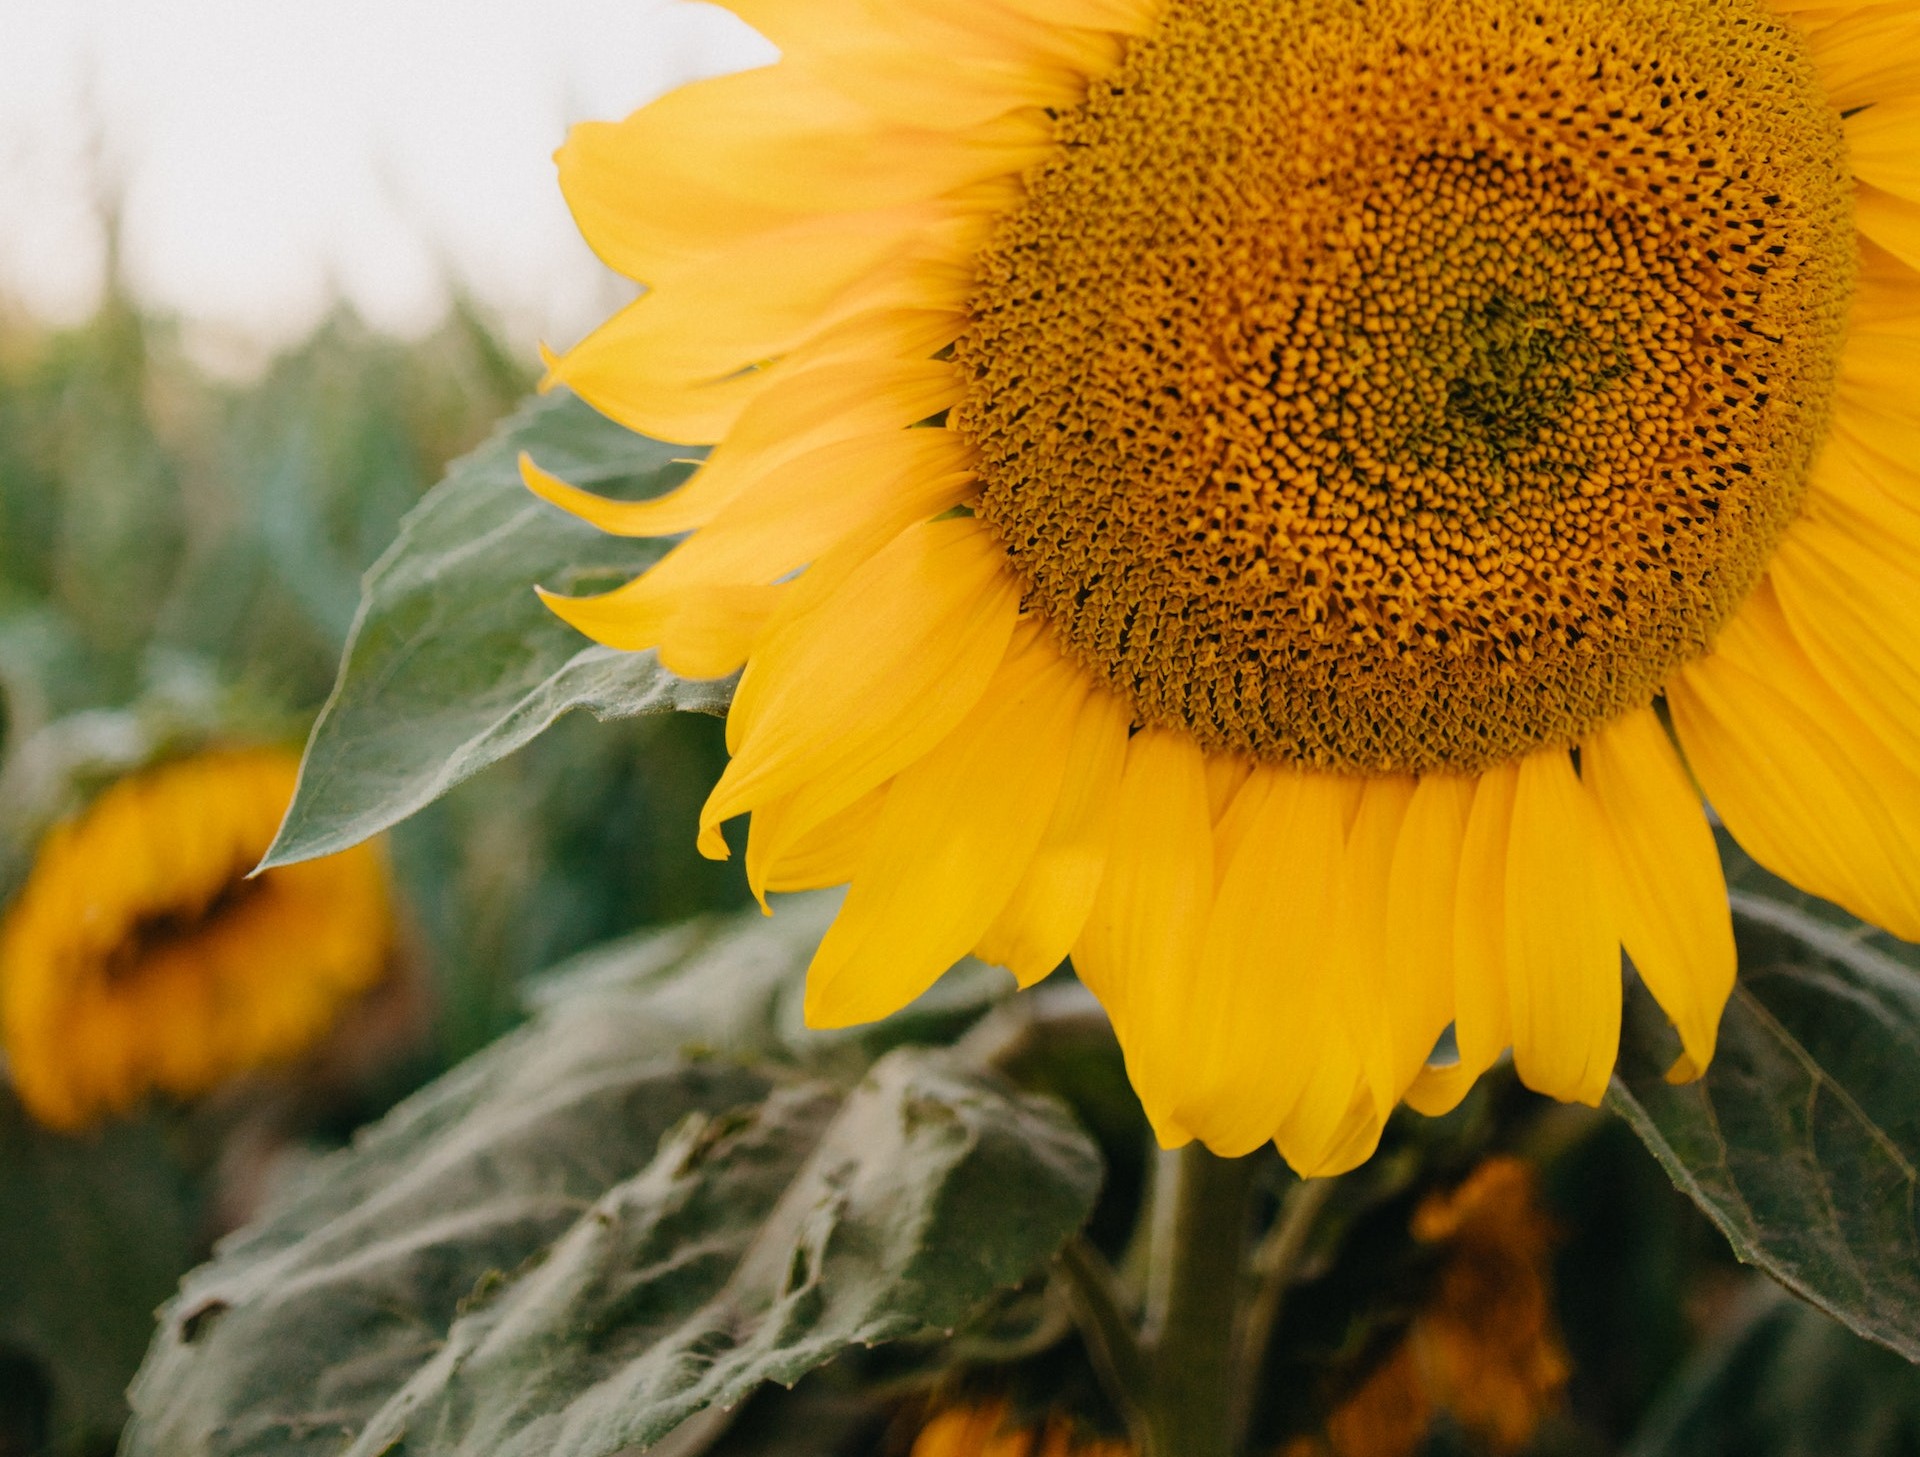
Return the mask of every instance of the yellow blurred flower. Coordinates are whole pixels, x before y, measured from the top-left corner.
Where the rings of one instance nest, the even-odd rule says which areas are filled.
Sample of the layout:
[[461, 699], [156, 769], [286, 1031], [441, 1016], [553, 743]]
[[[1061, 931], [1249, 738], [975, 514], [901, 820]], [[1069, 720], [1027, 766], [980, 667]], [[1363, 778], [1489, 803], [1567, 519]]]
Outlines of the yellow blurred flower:
[[[587, 239], [645, 295], [552, 365], [552, 378], [643, 433], [716, 448], [685, 488], [656, 502], [609, 501], [530, 468], [534, 490], [612, 533], [684, 539], [651, 571], [608, 595], [551, 602], [587, 634], [697, 678], [743, 671], [700, 844], [723, 856], [722, 821], [752, 816], [745, 868], [756, 892], [851, 882], [811, 970], [806, 1014], [825, 1027], [887, 1016], [970, 951], [1033, 983], [1068, 955], [1107, 1008], [1160, 1139], [1238, 1156], [1271, 1139], [1302, 1173], [1331, 1174], [1365, 1159], [1397, 1102], [1440, 1112], [1510, 1047], [1522, 1081], [1554, 1097], [1598, 1103], [1617, 1055], [1623, 945], [1681, 1036], [1680, 1078], [1706, 1067], [1736, 968], [1726, 886], [1701, 796], [1762, 864], [1904, 937], [1920, 936], [1920, 191], [1920, 0], [971, 0], [724, 0], [781, 50], [777, 64], [684, 87], [619, 124], [578, 127], [560, 157], [562, 183]], [[1449, 1024], [1460, 1061], [1427, 1066]]]
[[1444, 1411], [1495, 1454], [1521, 1451], [1557, 1400], [1571, 1372], [1553, 1320], [1550, 1280], [1551, 1226], [1539, 1206], [1532, 1167], [1516, 1158], [1490, 1158], [1456, 1190], [1430, 1196], [1415, 1213], [1411, 1232], [1420, 1242], [1445, 1247], [1445, 1259], [1432, 1294], [1393, 1353], [1330, 1417], [1322, 1438], [1302, 1438], [1289, 1446], [1284, 1457], [1410, 1457], [1420, 1449], [1437, 1416]]
[[299, 760], [284, 751], [264, 749], [212, 752], [174, 761], [115, 782], [76, 817], [49, 832], [0, 932], [0, 1035], [12, 1080], [27, 1109], [52, 1128], [79, 1129], [131, 1107], [150, 1091], [192, 1098], [238, 1074], [298, 1054], [328, 1028], [347, 1001], [379, 980], [386, 967], [393, 927], [387, 871], [380, 848], [369, 846], [247, 879], [271, 841], [294, 788]]
[[917, 1435], [909, 1457], [1131, 1457], [1133, 1450], [1127, 1442], [1079, 1435], [1071, 1422], [1055, 1416], [1036, 1428], [1012, 1422], [1005, 1402], [952, 1407], [936, 1415]]

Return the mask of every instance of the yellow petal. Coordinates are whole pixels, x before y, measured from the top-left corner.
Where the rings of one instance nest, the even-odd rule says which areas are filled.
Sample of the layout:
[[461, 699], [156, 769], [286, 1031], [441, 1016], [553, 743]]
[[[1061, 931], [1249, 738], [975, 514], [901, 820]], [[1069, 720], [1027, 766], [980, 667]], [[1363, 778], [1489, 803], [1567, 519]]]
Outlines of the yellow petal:
[[1041, 6], [981, 0], [962, 9], [931, 0], [727, 0], [729, 8], [790, 56], [848, 61], [889, 51], [922, 60], [923, 85], [930, 80], [923, 58], [931, 52], [976, 75], [991, 64], [998, 71], [1062, 69], [1076, 73], [1083, 80], [1114, 54], [1106, 38], [1116, 33], [1141, 34], [1150, 4], [1081, 0], [1077, 4]]
[[[1336, 990], [1346, 1009], [1346, 1019], [1382, 1121], [1391, 1110], [1446, 1023], [1442, 1021], [1409, 1067], [1398, 1054], [1398, 1023], [1415, 1008], [1395, 1004], [1395, 995], [1406, 989], [1389, 958], [1390, 887], [1397, 847], [1418, 782], [1408, 776], [1389, 775], [1363, 781], [1358, 812], [1348, 836], [1340, 883], [1340, 902], [1337, 918]], [[1416, 1006], [1428, 1001], [1416, 992]]]
[[1685, 666], [1667, 688], [1668, 703], [1688, 762], [1729, 831], [1757, 861], [1791, 882], [1909, 940], [1920, 937], [1920, 782], [1840, 700], [1794, 642], [1765, 583], [1728, 626], [1716, 651]]
[[894, 779], [844, 906], [813, 959], [806, 982], [806, 1017], [810, 1026], [835, 1027], [876, 1020], [911, 1002], [966, 953], [1000, 914], [1033, 859], [1061, 794], [1079, 708], [1088, 689], [1085, 673], [1046, 643], [1036, 647], [1016, 647], [977, 705], [952, 734]]
[[1856, 192], [1855, 222], [1860, 231], [1911, 267], [1920, 268], [1920, 202], [1862, 182]]
[[654, 594], [650, 600], [625, 591], [584, 598], [568, 597], [535, 588], [543, 603], [561, 619], [602, 645], [629, 652], [660, 648], [662, 663], [684, 678], [714, 678], [727, 676], [742, 666], [753, 643], [791, 588], [786, 585], [726, 584], [699, 583], [669, 594]]
[[[734, 0], [733, 8], [780, 47], [786, 60], [880, 113], [913, 124], [942, 129], [977, 125], [1011, 110], [1031, 106], [1068, 108], [1083, 99], [1088, 78], [1110, 68], [1120, 55], [1117, 38], [1107, 31], [1078, 28], [1052, 16], [1040, 21], [986, 0], [960, 9], [923, 0], [896, 0], [883, 6], [860, 0], [828, 4], [791, 0]], [[929, 54], [941, 57], [939, 68], [926, 65]]]
[[1131, 708], [1104, 688], [1091, 685], [1074, 724], [1066, 778], [1051, 820], [1028, 869], [1005, 908], [974, 950], [981, 960], [1007, 967], [1023, 987], [1031, 986], [1053, 971], [1066, 957], [1086, 924], [1105, 869], [1111, 837], [1113, 812], [1124, 766], [1131, 718]]
[[[680, 639], [700, 631], [710, 618], [688, 619], [688, 602], [712, 600], [718, 588], [723, 612], [737, 602], [758, 612], [755, 631], [771, 606], [771, 586], [857, 532], [890, 539], [912, 523], [931, 519], [963, 501], [973, 490], [969, 450], [956, 432], [930, 429], [874, 434], [826, 446], [776, 468], [643, 575], [612, 591], [589, 598], [569, 599], [542, 592], [543, 599], [562, 618], [602, 643], [634, 651], [675, 640], [671, 623], [680, 623]], [[732, 672], [744, 658], [744, 652], [723, 671]]]
[[1912, 200], [1920, 200], [1920, 97], [1893, 101], [1883, 101], [1846, 118], [1848, 152], [1855, 177], [1893, 194]]
[[1252, 771], [1252, 762], [1237, 755], [1210, 753], [1205, 762], [1211, 815], [1217, 825]]
[[1301, 1178], [1335, 1177], [1359, 1166], [1374, 1155], [1385, 1125], [1370, 1087], [1363, 1081], [1354, 1082], [1345, 1114], [1327, 1130], [1309, 1132], [1305, 1120], [1296, 1115], [1288, 1119], [1275, 1139], [1277, 1148]]
[[1192, 1063], [1184, 1022], [1192, 1001], [1194, 970], [1213, 897], [1212, 849], [1203, 755], [1188, 735], [1160, 729], [1147, 729], [1131, 739], [1115, 808], [1109, 857], [1093, 909], [1072, 954], [1077, 972], [1107, 1009], [1125, 1054], [1129, 1076], [1163, 1145], [1176, 1146], [1193, 1137], [1174, 1117], [1174, 1105]]
[[1476, 780], [1462, 845], [1454, 922], [1455, 1024], [1460, 1066], [1467, 1085], [1500, 1058], [1512, 1039], [1506, 944], [1506, 879], [1513, 811], [1518, 783], [1518, 765], [1510, 763], [1487, 768]]
[[1791, 16], [1805, 25], [1812, 26], [1822, 25], [1885, 2], [1885, 0], [1772, 0], [1772, 7], [1777, 11]]
[[1528, 1087], [1558, 1098], [1597, 1106], [1606, 1092], [1618, 1050], [1622, 994], [1619, 932], [1610, 899], [1613, 875], [1595, 810], [1564, 748], [1534, 752], [1520, 763], [1512, 814], [1506, 872], [1506, 949], [1516, 1071]]
[[957, 431], [942, 429], [897, 430], [834, 442], [770, 470], [646, 575], [662, 584], [729, 581], [762, 582], [778, 580], [810, 562], [848, 534], [875, 518], [886, 517], [905, 525], [943, 513], [967, 499], [974, 478], [972, 449]]
[[620, 130], [619, 143], [628, 152], [658, 151], [677, 172], [698, 178], [714, 191], [761, 207], [799, 212], [876, 209], [928, 199], [997, 175], [1018, 174], [1045, 156], [1053, 144], [1047, 117], [1038, 110], [1016, 113], [960, 131], [908, 127], [879, 116], [816, 78], [789, 66], [773, 66], [697, 82], [664, 96], [631, 117]]
[[1862, 7], [1836, 17], [1811, 31], [1811, 49], [1829, 103], [1843, 115], [1862, 107], [1909, 98], [1920, 93], [1920, 27], [1915, 26], [1909, 7], [1898, 3]]
[[1479, 1074], [1460, 1061], [1443, 1064], [1431, 1064], [1422, 1068], [1404, 1095], [1406, 1105], [1427, 1117], [1442, 1117], [1457, 1108], [1477, 1081]]
[[690, 590], [676, 612], [666, 622], [659, 639], [660, 664], [679, 677], [695, 680], [724, 678], [739, 670], [746, 663], [753, 645], [790, 587], [783, 585], [704, 585]]
[[1145, 35], [1153, 26], [1162, 12], [1162, 0], [1004, 0], [1008, 10], [1034, 18], [1044, 24], [1069, 25], [1133, 36]]
[[1768, 574], [1791, 632], [1829, 684], [1912, 767], [1920, 768], [1920, 577], [1901, 570], [1869, 545], [1827, 521], [1806, 517], [1793, 524], [1777, 548]]
[[830, 362], [784, 374], [744, 412], [737, 426], [682, 489], [656, 502], [638, 503], [620, 519], [621, 534], [648, 536], [674, 534], [705, 525], [772, 473], [807, 453], [837, 443], [891, 431], [899, 432], [944, 410], [958, 399], [959, 384], [950, 365], [938, 360], [873, 360]]
[[1180, 1124], [1221, 1156], [1240, 1156], [1269, 1141], [1302, 1103], [1310, 1103], [1298, 1141], [1314, 1146], [1344, 1118], [1362, 1064], [1351, 1043], [1336, 958], [1339, 878], [1352, 787], [1328, 775], [1257, 768], [1241, 793], [1258, 802], [1221, 878], [1185, 1014], [1187, 1076], [1178, 1107]]
[[[914, 303], [911, 273], [894, 271], [892, 297], [874, 297], [874, 276], [944, 219], [944, 214], [927, 204], [877, 217], [841, 215], [811, 220], [778, 232], [758, 235], [687, 265], [614, 314], [582, 347], [618, 357], [629, 375], [659, 385], [697, 386], [785, 355], [829, 325], [879, 303]], [[985, 219], [981, 221], [977, 239], [984, 242]]]
[[1437, 1042], [1455, 1015], [1454, 931], [1463, 845], [1474, 796], [1473, 781], [1457, 776], [1430, 773], [1421, 778], [1406, 811], [1392, 855], [1384, 916], [1386, 982], [1381, 1006], [1388, 1023], [1392, 1081], [1396, 1096], [1403, 1095], [1424, 1067]]
[[692, 446], [713, 444], [724, 438], [750, 404], [769, 387], [775, 375], [761, 368], [696, 385], [666, 384], [632, 375], [620, 350], [593, 347], [598, 341], [592, 336], [561, 357], [543, 350], [548, 372], [538, 386], [541, 394], [563, 385], [615, 422], [659, 441]]
[[794, 794], [796, 833], [822, 821], [923, 756], [971, 710], [1004, 657], [1014, 624], [1020, 589], [995, 538], [970, 517], [912, 526], [852, 574], [826, 604], [757, 645], [731, 712], [747, 717], [744, 734], [702, 814], [702, 849], [724, 857], [719, 823], [772, 799]]
[[[1842, 355], [1836, 415], [1847, 431], [1872, 447], [1911, 464], [1920, 442], [1920, 401], [1909, 386], [1920, 373], [1920, 320], [1895, 318], [1877, 321], [1855, 320]], [[1920, 295], [1920, 278], [1916, 278], [1913, 292]]]
[[1582, 743], [1580, 776], [1592, 795], [1620, 872], [1618, 888], [1621, 937], [1638, 971], [1679, 1032], [1691, 1072], [1703, 1072], [1713, 1056], [1721, 1013], [1734, 984], [1736, 957], [1728, 895], [1718, 851], [1697, 792], [1656, 714], [1649, 707], [1620, 717]]
[[663, 150], [648, 144], [633, 115], [620, 122], [589, 121], [573, 125], [555, 158], [561, 191], [586, 241], [608, 266], [632, 279], [645, 280], [676, 266], [708, 256], [716, 247], [789, 226], [807, 213], [735, 197], [690, 174]]
[[[801, 835], [779, 835], [788, 848], [763, 874], [765, 891], [779, 893], [804, 891], [845, 884], [853, 879], [871, 841], [888, 786], [882, 785]], [[764, 805], [753, 813], [749, 839], [749, 860], [753, 859], [753, 838], [776, 828], [790, 800], [780, 800]]]
[[1830, 520], [1843, 529], [1855, 530], [1870, 542], [1884, 532], [1909, 551], [1920, 551], [1920, 471], [1867, 444], [1855, 427], [1859, 413], [1848, 409], [1835, 419], [1813, 469], [1803, 508], [1804, 515]]

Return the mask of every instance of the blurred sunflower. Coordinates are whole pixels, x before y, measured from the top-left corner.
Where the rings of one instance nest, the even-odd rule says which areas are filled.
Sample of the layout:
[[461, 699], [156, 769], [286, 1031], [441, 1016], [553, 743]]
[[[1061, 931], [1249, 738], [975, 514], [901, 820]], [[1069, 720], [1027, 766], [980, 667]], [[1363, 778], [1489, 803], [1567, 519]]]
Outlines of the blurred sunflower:
[[1070, 1422], [1054, 1417], [1038, 1427], [1027, 1427], [1013, 1420], [1005, 1402], [951, 1407], [935, 1415], [916, 1437], [909, 1457], [1130, 1457], [1134, 1450], [1127, 1442], [1078, 1436]]
[[346, 1001], [381, 978], [393, 936], [386, 869], [380, 850], [372, 846], [246, 878], [270, 844], [296, 783], [298, 759], [277, 749], [203, 753], [124, 778], [103, 791], [80, 816], [51, 830], [0, 932], [0, 1037], [13, 1083], [30, 1113], [52, 1128], [79, 1129], [131, 1107], [150, 1090], [191, 1098], [244, 1071], [296, 1055], [326, 1030]]
[[1416, 1211], [1411, 1232], [1417, 1241], [1443, 1250], [1443, 1260], [1433, 1289], [1402, 1340], [1366, 1381], [1332, 1412], [1323, 1433], [1290, 1442], [1280, 1457], [1416, 1457], [1442, 1412], [1475, 1437], [1481, 1450], [1504, 1454], [1524, 1450], [1560, 1397], [1571, 1370], [1555, 1329], [1551, 1291], [1552, 1228], [1538, 1198], [1533, 1167], [1517, 1159], [1501, 1156], [1487, 1160], [1459, 1188], [1430, 1195]]
[[[621, 123], [579, 127], [558, 160], [587, 239], [647, 294], [561, 359], [550, 376], [638, 431], [717, 447], [685, 488], [654, 503], [611, 503], [528, 468], [534, 490], [612, 533], [690, 536], [624, 589], [552, 606], [590, 636], [698, 677], [743, 671], [700, 844], [722, 856], [721, 822], [751, 812], [746, 868], [756, 892], [852, 882], [809, 977], [808, 1016], [826, 1026], [886, 1016], [970, 951], [1033, 983], [1068, 955], [1107, 1007], [1159, 1138], [1239, 1155], [1272, 1138], [1299, 1171], [1330, 1174], [1366, 1158], [1396, 1102], [1443, 1111], [1510, 1046], [1521, 1078], [1545, 1094], [1596, 1103], [1617, 1055], [1623, 945], [1680, 1032], [1679, 1078], [1706, 1067], [1736, 966], [1727, 895], [1702, 796], [1762, 864], [1904, 937], [1920, 937], [1920, 13], [1916, 0], [900, 0], [728, 0], [783, 51], [779, 64], [682, 88]], [[1450, 1024], [1459, 1060], [1428, 1064]]]

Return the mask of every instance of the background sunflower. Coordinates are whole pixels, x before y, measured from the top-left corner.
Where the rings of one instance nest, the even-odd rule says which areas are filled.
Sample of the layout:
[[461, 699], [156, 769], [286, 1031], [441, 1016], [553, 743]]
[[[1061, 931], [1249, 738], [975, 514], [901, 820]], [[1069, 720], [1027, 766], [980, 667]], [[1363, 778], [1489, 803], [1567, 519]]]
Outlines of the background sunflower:
[[[1474, 256], [1503, 285], [1380, 350], [1371, 421], [1332, 419], [1330, 516], [1302, 515], [1327, 564], [1349, 575], [1302, 598], [1344, 653], [1421, 638], [1388, 576], [1419, 533], [1331, 538], [1373, 467], [1350, 446], [1389, 416], [1430, 445], [1427, 492], [1466, 490], [1464, 465], [1505, 460], [1533, 506], [1619, 442], [1617, 406], [1660, 439], [1659, 370], [1710, 359], [1727, 460], [1789, 466], [1825, 349], [1843, 335], [1822, 463], [1780, 527], [1782, 479], [1644, 482], [1627, 503], [1587, 498], [1505, 545], [1567, 552], [1566, 602], [1479, 580], [1456, 602], [1500, 604], [1560, 636], [1517, 705], [1576, 650], [1594, 575], [1659, 561], [1684, 578], [1623, 609], [1620, 645], [1647, 632], [1689, 665], [1661, 673], [1662, 703], [1567, 729], [1565, 746], [1440, 774], [1369, 728], [1378, 753], [1337, 772], [1263, 758], [1251, 691], [1183, 698], [1176, 673], [1220, 598], [1153, 577], [1154, 643], [1135, 640], [1100, 584], [1126, 574], [1115, 540], [1167, 540], [1206, 564], [1290, 568], [1196, 483], [1190, 521], [1146, 512], [1121, 532], [1047, 535], [1104, 471], [1063, 447], [1032, 477], [1021, 433], [1112, 401], [1140, 364], [1120, 348], [1051, 356], [1077, 309], [1100, 316], [1103, 346], [1222, 302], [1205, 288], [1159, 294], [1140, 271], [1117, 309], [1097, 259], [1128, 229], [1191, 223], [1145, 168], [1111, 168], [1130, 96], [1165, 101], [1159, 6], [755, 1], [782, 62], [578, 134], [562, 154], [582, 222], [616, 265], [659, 285], [582, 350], [560, 359], [633, 432], [563, 387], [509, 411], [527, 380], [470, 310], [414, 346], [343, 317], [245, 385], [214, 383], [121, 287], [94, 323], [65, 333], [10, 319], [0, 332], [0, 882], [31, 945], [67, 945], [73, 917], [36, 913], [35, 860], [101, 906], [141, 902], [141, 877], [107, 855], [55, 854], [159, 775], [206, 773], [145, 886], [184, 882], [229, 782], [208, 746], [289, 742], [313, 721], [301, 786], [258, 883], [367, 861], [385, 835], [401, 966], [418, 974], [339, 999], [302, 1055], [220, 1079], [192, 1007], [171, 992], [121, 1021], [116, 1066], [189, 1070], [137, 1107], [110, 1091], [84, 1134], [34, 1121], [32, 1092], [108, 1065], [71, 1037], [40, 1032], [0, 1092], [0, 1453], [106, 1452], [128, 1457], [1540, 1457], [1905, 1453], [1920, 1442], [1920, 970], [1895, 894], [1913, 868], [1906, 848], [1904, 106], [1915, 12], [1905, 1], [1762, 11], [1564, 2], [1552, 13], [1618, 29], [1651, 15], [1740, 24], [1739, 45], [1676, 33], [1672, 65], [1608, 84], [1679, 107], [1699, 70], [1730, 149], [1765, 143], [1803, 168], [1842, 130], [1850, 171], [1716, 196], [1748, 254], [1723, 251], [1739, 320], [1805, 326], [1727, 341], [1678, 327], [1661, 253], [1628, 227], [1611, 266], [1661, 305], [1615, 321], [1579, 314], [1578, 210], [1536, 218], [1490, 185], [1514, 138], [1438, 153], [1451, 180], [1434, 194], [1446, 216], [1485, 204], [1502, 256]], [[1392, 88], [1347, 50], [1295, 151], [1393, 196]], [[1315, 407], [1304, 332], [1262, 316], [1253, 355], [1273, 378], [1209, 448], [1269, 459], [1287, 408]], [[239, 980], [285, 1000], [343, 927], [250, 948]], [[1408, 296], [1405, 272], [1326, 254], [1330, 321]], [[1546, 12], [1494, 2], [1365, 8], [1402, 21], [1407, 55], [1467, 12], [1525, 20]], [[1816, 255], [1840, 184], [1859, 244], [1843, 320]], [[1191, 21], [1276, 49], [1255, 72], [1314, 79], [1243, 7], [1193, 0]], [[217, 888], [192, 917], [134, 915], [137, 947], [180, 945], [229, 908]], [[1573, 157], [1660, 121], [1578, 114]], [[1701, 122], [1667, 126], [1690, 183], [1706, 178]], [[1063, 280], [1023, 315], [1021, 260], [1044, 255]], [[1059, 225], [1081, 188], [1115, 202], [1099, 229]], [[1766, 581], [1741, 578], [1753, 540], [1704, 509], [1759, 521]], [[1582, 556], [1580, 529], [1675, 524]], [[605, 641], [583, 639], [533, 593], [536, 582]], [[1297, 16], [1350, 19], [1357, 8], [1302, 0]]]

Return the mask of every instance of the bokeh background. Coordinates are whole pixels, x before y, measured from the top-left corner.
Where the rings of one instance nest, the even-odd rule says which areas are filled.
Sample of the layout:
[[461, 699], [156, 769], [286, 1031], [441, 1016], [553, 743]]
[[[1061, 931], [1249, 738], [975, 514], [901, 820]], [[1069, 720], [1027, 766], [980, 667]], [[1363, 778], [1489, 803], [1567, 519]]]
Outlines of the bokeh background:
[[[768, 47], [725, 13], [664, 0], [0, 0], [0, 805], [0, 872], [12, 897], [49, 819], [122, 770], [211, 741], [299, 744], [330, 687], [366, 571], [423, 493], [534, 385], [540, 341], [567, 345], [624, 296], [577, 238], [549, 159], [571, 119], [624, 114], [674, 84], [766, 58]], [[194, 1107], [161, 1106], [76, 1137], [39, 1128], [0, 1088], [0, 1455], [110, 1450], [158, 1300], [298, 1164], [517, 1022], [525, 976], [612, 934], [741, 902], [736, 876], [690, 853], [697, 807], [723, 756], [716, 719], [675, 715], [634, 724], [569, 723], [400, 829], [390, 843], [400, 921], [396, 976], [307, 1057]]]
[[[79, 710], [133, 707], [156, 694], [240, 695], [294, 723], [309, 719], [325, 695], [358, 598], [358, 582], [411, 504], [535, 382], [539, 341], [568, 344], [620, 300], [622, 285], [585, 250], [560, 199], [549, 157], [573, 118], [623, 115], [673, 84], [766, 59], [771, 49], [723, 11], [669, 0], [167, 0], [78, 0], [53, 6], [3, 0], [0, 15], [0, 636], [10, 735], [16, 742]], [[446, 1056], [459, 1055], [497, 1032], [518, 973], [629, 924], [682, 916], [728, 894], [731, 881], [681, 852], [716, 737], [704, 720], [665, 720], [633, 731], [569, 733], [475, 786], [396, 847], [402, 869], [428, 861], [409, 901], [422, 933], [466, 968], [440, 1012]]]
[[[232, 737], [297, 745], [325, 697], [357, 604], [359, 579], [449, 461], [475, 446], [535, 382], [538, 341], [567, 345], [625, 296], [577, 240], [548, 159], [571, 119], [620, 116], [674, 84], [766, 59], [764, 43], [716, 9], [650, 0], [0, 0], [0, 874], [12, 893], [53, 810], [171, 745]], [[307, 1057], [191, 1107], [164, 1103], [79, 1138], [38, 1128], [0, 1089], [0, 1457], [112, 1451], [125, 1387], [175, 1280], [307, 1161], [521, 1019], [527, 978], [612, 935], [746, 904], [738, 871], [692, 853], [697, 809], [724, 758], [718, 720], [678, 714], [618, 725], [574, 717], [396, 830], [390, 843], [403, 942], [394, 977]], [[1614, 1453], [1682, 1377], [1690, 1354], [1776, 1308], [1620, 1125], [1569, 1112], [1542, 1118], [1536, 1146], [1555, 1220], [1556, 1302], [1573, 1368], [1564, 1409], [1541, 1429], [1539, 1452]], [[1814, 1318], [1791, 1329], [1794, 1358], [1753, 1355], [1730, 1399], [1807, 1421], [1812, 1454], [1827, 1416], [1797, 1403], [1790, 1384], [1841, 1367], [1848, 1420], [1881, 1433], [1856, 1451], [1920, 1451], [1920, 1390], [1904, 1365]]]

